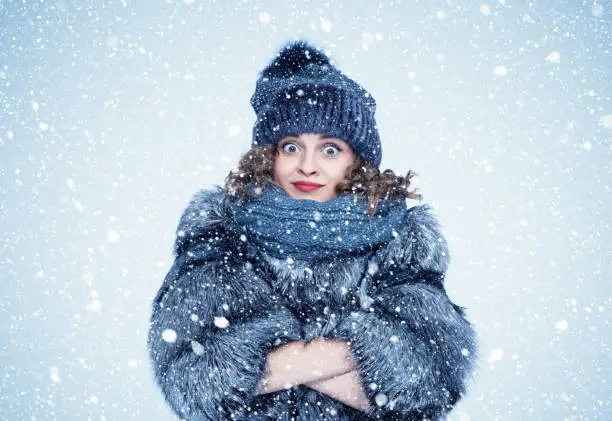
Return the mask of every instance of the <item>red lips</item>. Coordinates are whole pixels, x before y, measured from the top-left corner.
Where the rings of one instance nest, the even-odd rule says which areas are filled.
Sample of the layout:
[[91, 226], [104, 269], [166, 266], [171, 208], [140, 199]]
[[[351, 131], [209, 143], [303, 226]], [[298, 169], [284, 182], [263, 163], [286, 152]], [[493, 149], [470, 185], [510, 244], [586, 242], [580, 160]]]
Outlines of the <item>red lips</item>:
[[312, 182], [304, 181], [298, 181], [293, 183], [292, 183], [295, 187], [301, 191], [306, 192], [308, 192], [316, 190], [324, 186], [320, 184]]

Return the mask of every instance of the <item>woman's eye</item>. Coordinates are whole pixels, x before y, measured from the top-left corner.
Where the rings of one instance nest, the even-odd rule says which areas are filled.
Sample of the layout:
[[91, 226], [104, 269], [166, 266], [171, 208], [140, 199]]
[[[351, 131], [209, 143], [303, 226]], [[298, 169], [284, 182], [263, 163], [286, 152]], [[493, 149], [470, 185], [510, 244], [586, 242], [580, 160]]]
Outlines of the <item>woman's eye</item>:
[[284, 143], [281, 148], [284, 152], [293, 153], [298, 151], [298, 148], [296, 144], [292, 143]]
[[333, 156], [337, 155], [340, 151], [341, 150], [337, 147], [333, 145], [328, 145], [324, 147], [323, 151], [325, 155]]

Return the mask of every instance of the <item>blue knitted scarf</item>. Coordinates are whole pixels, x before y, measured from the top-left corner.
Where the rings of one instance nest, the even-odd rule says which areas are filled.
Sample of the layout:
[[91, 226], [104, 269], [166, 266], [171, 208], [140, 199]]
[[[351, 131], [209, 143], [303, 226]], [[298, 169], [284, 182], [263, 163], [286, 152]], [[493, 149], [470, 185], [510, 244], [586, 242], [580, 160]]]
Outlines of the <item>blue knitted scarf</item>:
[[311, 200], [296, 200], [287, 195], [283, 188], [270, 184], [265, 186], [261, 195], [255, 198], [246, 200], [235, 207], [233, 214], [233, 224], [240, 235], [241, 240], [250, 242], [267, 254], [275, 258], [309, 260], [315, 258], [332, 257], [371, 250], [390, 241], [397, 235], [396, 231], [403, 222], [406, 214], [406, 206], [404, 202], [380, 201], [375, 216], [367, 215], [367, 200], [363, 199], [357, 200], [354, 195], [341, 195], [325, 202], [318, 202]]

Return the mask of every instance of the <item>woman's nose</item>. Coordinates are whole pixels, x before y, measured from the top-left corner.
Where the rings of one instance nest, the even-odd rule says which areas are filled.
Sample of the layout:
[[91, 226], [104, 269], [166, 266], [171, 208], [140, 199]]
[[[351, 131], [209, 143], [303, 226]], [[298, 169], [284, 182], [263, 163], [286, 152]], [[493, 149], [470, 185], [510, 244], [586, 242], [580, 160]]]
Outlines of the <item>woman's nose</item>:
[[316, 162], [314, 158], [313, 154], [307, 152], [302, 154], [302, 158], [300, 161], [298, 170], [306, 176], [311, 176], [316, 174], [317, 172]]

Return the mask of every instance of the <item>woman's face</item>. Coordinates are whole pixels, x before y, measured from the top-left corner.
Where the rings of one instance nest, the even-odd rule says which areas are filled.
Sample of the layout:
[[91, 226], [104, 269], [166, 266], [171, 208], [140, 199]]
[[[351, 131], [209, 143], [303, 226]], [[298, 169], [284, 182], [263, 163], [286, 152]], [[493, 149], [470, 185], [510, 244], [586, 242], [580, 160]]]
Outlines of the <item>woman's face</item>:
[[355, 161], [355, 155], [347, 143], [340, 139], [327, 137], [317, 134], [308, 133], [293, 137], [287, 137], [280, 140], [274, 166], [274, 182], [282, 188], [291, 197], [295, 199], [308, 199], [323, 202], [327, 201], [337, 196], [335, 189], [340, 182], [345, 180], [347, 170]]

